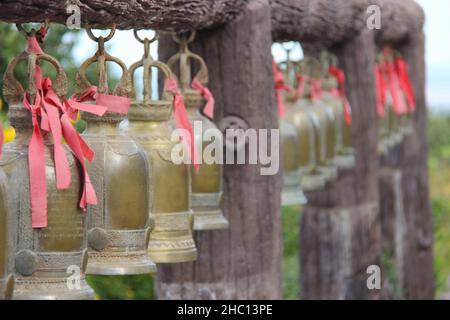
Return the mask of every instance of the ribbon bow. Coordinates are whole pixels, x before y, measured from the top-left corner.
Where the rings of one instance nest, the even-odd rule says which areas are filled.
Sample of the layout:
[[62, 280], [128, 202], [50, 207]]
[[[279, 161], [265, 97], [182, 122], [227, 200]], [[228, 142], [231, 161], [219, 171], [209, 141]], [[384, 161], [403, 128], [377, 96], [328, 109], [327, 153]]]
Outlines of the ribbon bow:
[[203, 109], [203, 113], [207, 116], [212, 119], [214, 118], [214, 111], [215, 101], [213, 96], [209, 89], [205, 86], [203, 86], [199, 80], [195, 78], [194, 78], [191, 85], [193, 89], [197, 90], [203, 97], [207, 102], [204, 108]]
[[191, 159], [195, 169], [198, 171], [199, 166], [196, 147], [195, 142], [194, 134], [191, 122], [189, 120], [182, 95], [174, 78], [166, 78], [165, 82], [164, 89], [165, 90], [174, 94], [173, 106], [174, 108], [174, 117], [177, 129], [184, 129], [183, 131], [182, 140], [185, 145], [185, 148], [190, 159]]
[[[70, 118], [67, 112], [67, 107], [77, 108], [72, 103], [64, 99], [63, 104], [53, 89], [51, 79], [43, 76], [40, 67], [36, 66], [35, 72], [36, 94], [34, 104], [30, 103], [27, 93], [24, 93], [23, 102], [24, 107], [29, 110], [32, 116], [33, 131], [28, 148], [28, 157], [30, 184], [30, 193], [32, 224], [32, 228], [42, 228], [47, 227], [47, 200], [45, 150], [43, 135], [51, 132], [54, 142], [54, 157], [57, 189], [67, 189], [71, 183], [71, 175], [68, 160], [62, 144], [62, 139], [64, 139], [80, 164], [83, 172], [83, 189], [79, 207], [85, 210], [87, 204], [97, 205], [97, 198], [85, 165], [84, 160], [92, 161], [94, 154], [75, 129], [70, 122]], [[42, 54], [43, 52], [39, 46], [36, 37], [28, 37], [27, 42], [27, 52], [34, 54]]]
[[394, 62], [395, 68], [399, 81], [399, 85], [404, 92], [409, 109], [410, 112], [415, 110], [416, 104], [415, 93], [409, 76], [407, 64], [405, 60], [401, 57], [397, 57]]
[[275, 61], [273, 59], [272, 64], [273, 72], [274, 76], [275, 88], [275, 92], [277, 103], [279, 116], [280, 118], [284, 118], [285, 114], [285, 108], [284, 106], [282, 93], [283, 91], [290, 92], [292, 91], [292, 88], [284, 83], [284, 78], [283, 74], [279, 69]]
[[338, 82], [339, 87], [338, 92], [338, 94], [341, 99], [343, 106], [344, 118], [347, 125], [351, 125], [352, 121], [352, 117], [350, 104], [346, 95], [345, 85], [346, 79], [346, 78], [345, 74], [343, 70], [335, 66], [330, 66], [329, 70], [329, 74], [335, 77]]

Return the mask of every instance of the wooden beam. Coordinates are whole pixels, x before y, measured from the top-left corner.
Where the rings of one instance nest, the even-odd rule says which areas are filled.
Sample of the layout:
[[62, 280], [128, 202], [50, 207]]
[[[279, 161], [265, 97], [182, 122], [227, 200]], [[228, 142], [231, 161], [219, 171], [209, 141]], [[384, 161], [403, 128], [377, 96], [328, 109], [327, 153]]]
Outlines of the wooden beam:
[[64, 24], [71, 13], [66, 12], [68, 4], [75, 4], [79, 6], [81, 14], [81, 21], [83, 26], [89, 25], [96, 28], [109, 28], [115, 23], [118, 29], [170, 29], [174, 28], [181, 29], [188, 28], [199, 29], [208, 28], [223, 24], [234, 18], [245, 6], [248, 0], [142, 0], [138, 1], [120, 0], [90, 0], [80, 1], [28, 0], [0, 1], [0, 20], [19, 23], [32, 22], [43, 22], [46, 18], [51, 22]]

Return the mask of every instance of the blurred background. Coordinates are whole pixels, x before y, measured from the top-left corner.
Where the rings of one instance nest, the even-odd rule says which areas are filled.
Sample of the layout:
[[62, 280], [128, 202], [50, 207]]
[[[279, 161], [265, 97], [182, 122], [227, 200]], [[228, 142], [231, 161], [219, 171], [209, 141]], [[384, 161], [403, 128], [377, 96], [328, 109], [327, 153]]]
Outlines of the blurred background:
[[[436, 286], [436, 298], [450, 298], [450, 41], [445, 41], [448, 37], [446, 33], [450, 26], [450, 22], [447, 17], [450, 10], [450, 0], [417, 0], [424, 8], [426, 15], [425, 31], [427, 42], [426, 48], [427, 76], [427, 98], [429, 110], [428, 123], [430, 189], [433, 209], [435, 242], [434, 247], [434, 263]], [[69, 95], [73, 92], [75, 74], [82, 61], [94, 54], [96, 50], [96, 43], [92, 42], [82, 30], [69, 30], [65, 26], [53, 25], [42, 48], [61, 62], [68, 76], [69, 82]], [[299, 270], [298, 256], [299, 236], [299, 210], [295, 207], [285, 207], [282, 214], [283, 224], [284, 255], [283, 262], [283, 286], [285, 299], [297, 299], [299, 290], [298, 284]], [[88, 281], [96, 291], [98, 299], [150, 299], [154, 297], [152, 275], [123, 277], [90, 276]], [[143, 53], [142, 44], [135, 40], [132, 31], [117, 31], [113, 39], [105, 45], [110, 54], [123, 60], [127, 66], [140, 59]], [[14, 25], [0, 22], [0, 86], [8, 62], [24, 49], [24, 39], [17, 31]], [[6, 120], [7, 106], [0, 92], [0, 120], [3, 124], [5, 132], [5, 142], [11, 141], [15, 133]], [[120, 76], [120, 69], [112, 64], [109, 68], [110, 78], [110, 87], [114, 86]], [[275, 60], [280, 61], [285, 59], [285, 52], [281, 45], [274, 44], [272, 50]], [[297, 59], [302, 57], [301, 47], [290, 42], [286, 47], [295, 47], [290, 58]], [[16, 72], [18, 78], [24, 83], [26, 67], [22, 65]], [[157, 41], [151, 44], [151, 55], [157, 59]], [[142, 36], [152, 37], [154, 32], [142, 31]], [[91, 68], [88, 78], [94, 79], [95, 68]], [[157, 74], [153, 78], [153, 88], [157, 88]], [[83, 123], [79, 122], [77, 126], [79, 130], [83, 130]], [[138, 95], [141, 87], [138, 80], [136, 84]], [[106, 35], [102, 30], [95, 33]], [[53, 73], [44, 67], [47, 73]], [[136, 79], [142, 75], [138, 73]]]

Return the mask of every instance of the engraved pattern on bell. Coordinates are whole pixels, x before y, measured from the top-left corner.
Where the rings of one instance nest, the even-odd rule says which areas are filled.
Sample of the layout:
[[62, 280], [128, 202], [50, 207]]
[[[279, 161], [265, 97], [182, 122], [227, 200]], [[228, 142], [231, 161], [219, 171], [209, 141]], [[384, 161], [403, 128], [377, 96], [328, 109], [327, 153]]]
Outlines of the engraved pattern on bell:
[[301, 188], [301, 174], [299, 164], [299, 143], [296, 130], [294, 126], [285, 120], [280, 119], [279, 123], [280, 131], [280, 142], [283, 165], [283, 179], [282, 200], [282, 204], [287, 206], [291, 205], [306, 204], [306, 198]]
[[12, 236], [13, 232], [13, 223], [11, 211], [9, 209], [8, 205], [7, 182], [7, 177], [0, 167], [0, 300], [7, 299], [11, 299], [13, 295], [14, 285], [14, 279], [13, 272], [14, 264], [12, 252], [13, 252], [13, 240]]
[[[48, 198], [48, 228], [35, 229], [31, 228], [31, 211], [29, 191], [28, 160], [28, 143], [32, 134], [31, 117], [21, 118], [24, 114], [16, 110], [24, 108], [20, 105], [11, 104], [10, 109], [10, 120], [16, 131], [15, 141], [5, 145], [3, 158], [0, 165], [8, 176], [8, 194], [9, 208], [15, 213], [13, 223], [14, 233], [19, 235], [14, 241], [12, 248], [15, 253], [15, 261], [17, 265], [15, 277], [14, 299], [94, 299], [94, 293], [85, 281], [85, 277], [82, 271], [82, 257], [87, 245], [86, 222], [86, 214], [78, 208], [80, 185], [80, 171], [72, 154], [65, 148], [65, 152], [69, 162], [72, 183], [68, 189], [62, 190], [56, 190], [55, 173], [53, 158], [53, 143], [50, 137], [44, 137], [45, 148], [46, 175]], [[69, 291], [67, 284], [67, 268], [72, 265], [80, 267], [81, 272], [80, 287]]]

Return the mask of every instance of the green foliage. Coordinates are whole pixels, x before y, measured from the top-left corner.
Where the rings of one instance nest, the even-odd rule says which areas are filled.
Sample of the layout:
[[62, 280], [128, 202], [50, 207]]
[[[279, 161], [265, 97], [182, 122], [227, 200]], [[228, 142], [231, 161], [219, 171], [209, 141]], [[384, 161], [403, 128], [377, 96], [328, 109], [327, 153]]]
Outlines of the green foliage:
[[403, 291], [401, 287], [399, 286], [398, 279], [397, 270], [395, 264], [395, 260], [391, 253], [384, 251], [381, 257], [381, 261], [382, 269], [387, 280], [392, 288], [392, 289], [395, 299], [401, 299], [403, 296]]
[[436, 286], [436, 298], [440, 298], [442, 294], [446, 293], [450, 290], [448, 283], [450, 276], [450, 114], [446, 115], [432, 115], [429, 117], [428, 124], [429, 158], [430, 190], [432, 201], [432, 205], [434, 232], [434, 271]]
[[283, 298], [289, 300], [295, 300], [299, 298], [299, 232], [300, 228], [299, 224], [300, 214], [300, 208], [295, 206], [290, 207], [282, 207], [282, 224], [283, 246], [283, 261], [282, 265], [283, 279]]
[[143, 275], [121, 276], [95, 276], [91, 275], [87, 276], [87, 283], [96, 291], [97, 299], [108, 300], [147, 300], [154, 299], [154, 292], [153, 288], [154, 284], [154, 280], [153, 276], [149, 274]]

